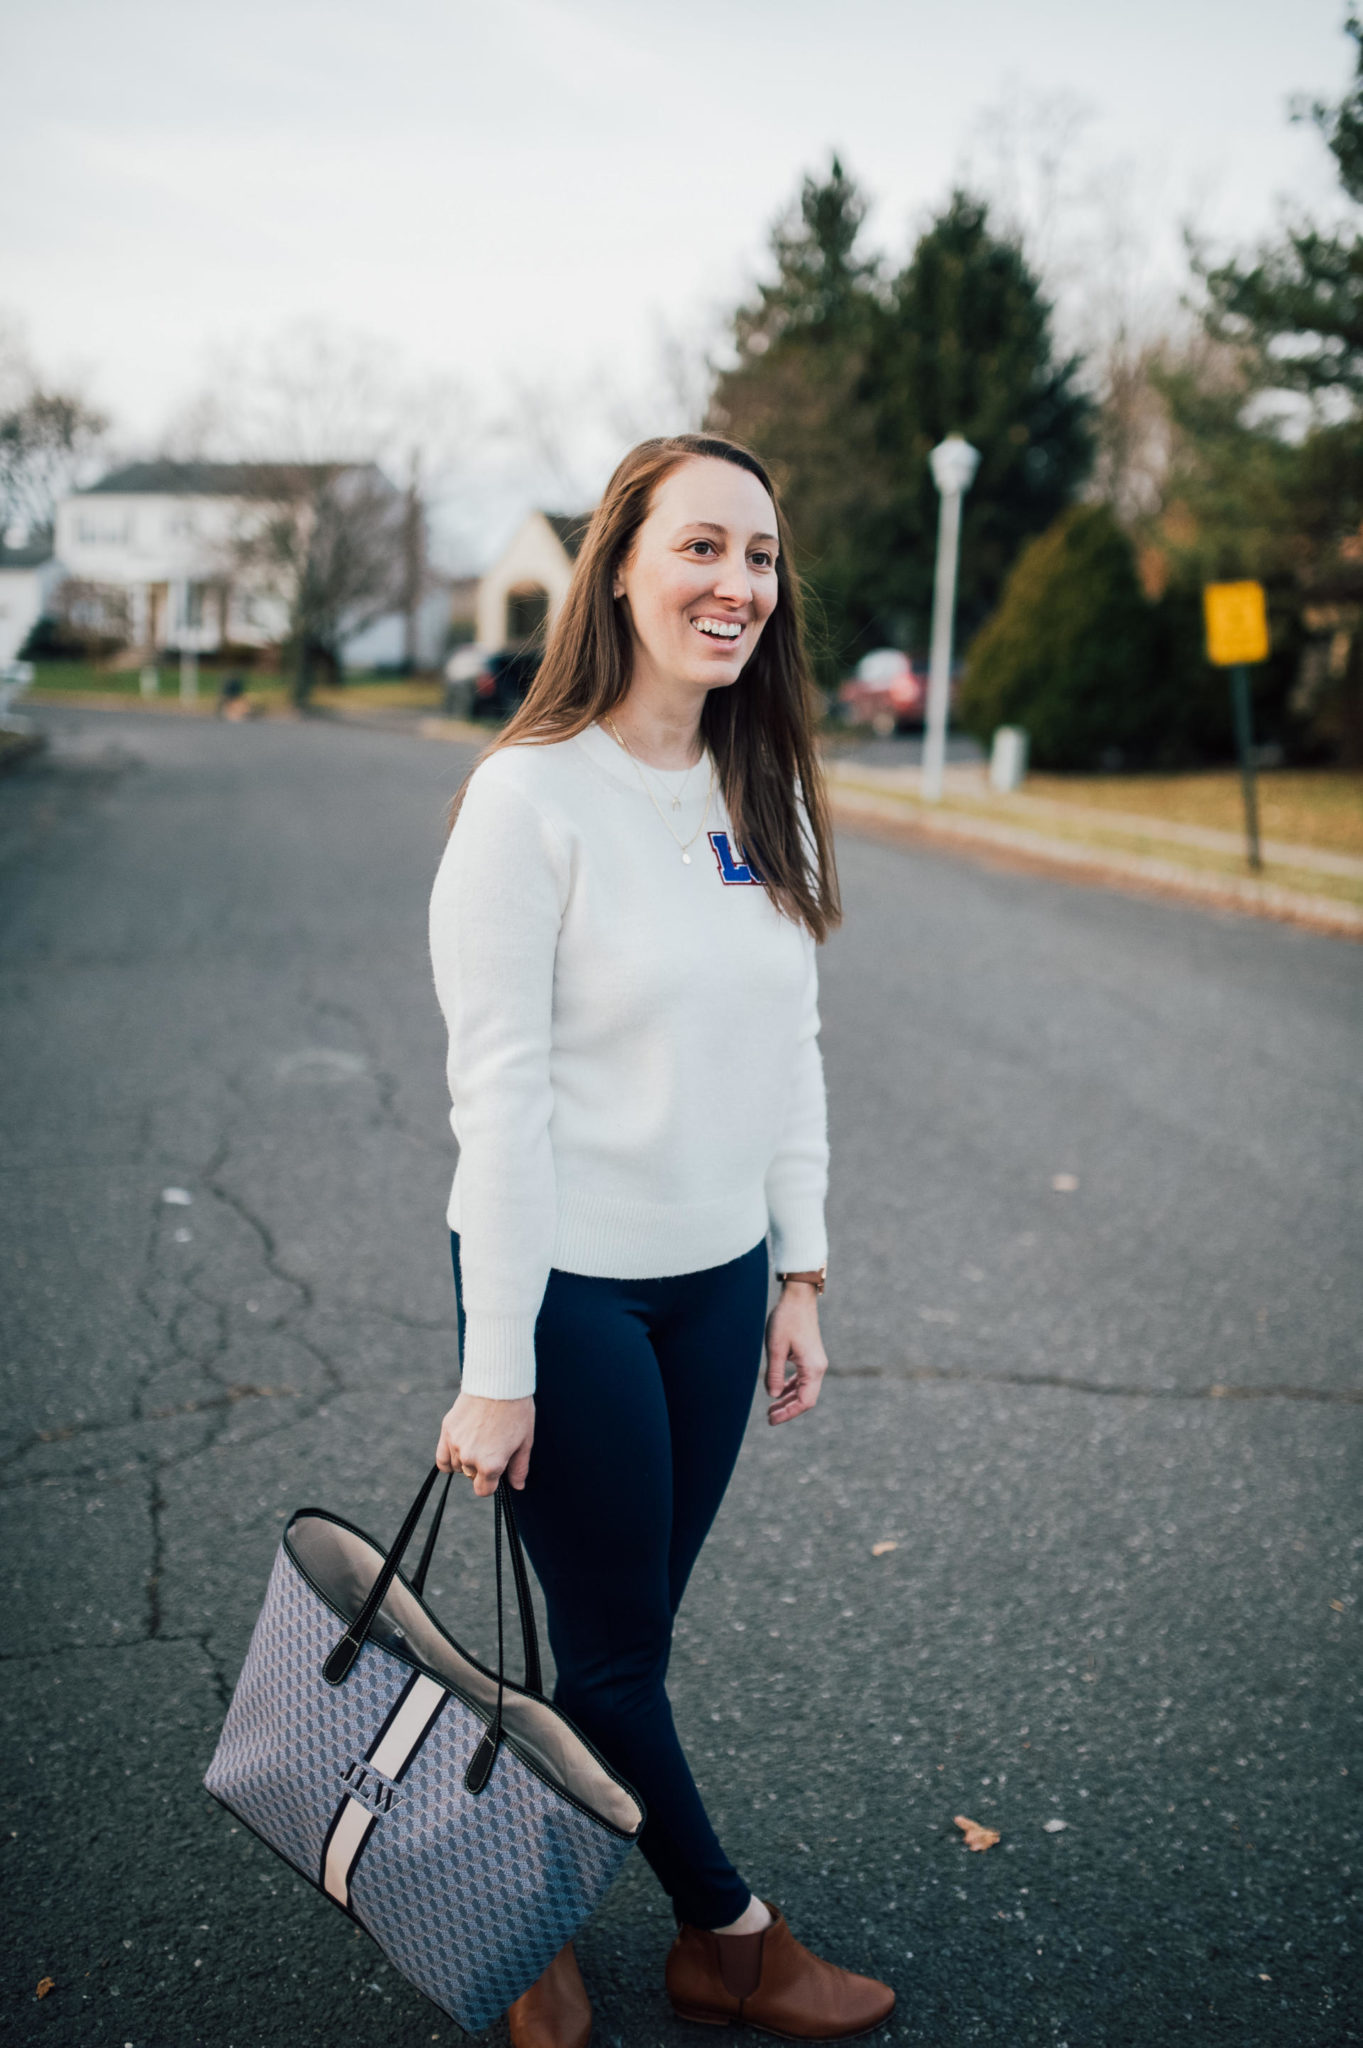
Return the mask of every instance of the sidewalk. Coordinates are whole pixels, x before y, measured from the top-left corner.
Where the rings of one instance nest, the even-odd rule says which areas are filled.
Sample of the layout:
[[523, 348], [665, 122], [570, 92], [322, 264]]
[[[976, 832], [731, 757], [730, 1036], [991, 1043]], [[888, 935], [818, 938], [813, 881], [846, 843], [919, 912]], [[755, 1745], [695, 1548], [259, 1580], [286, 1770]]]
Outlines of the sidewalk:
[[1094, 881], [1143, 893], [1172, 894], [1216, 907], [1299, 924], [1332, 934], [1363, 940], [1363, 857], [1323, 848], [1266, 840], [1262, 846], [1265, 868], [1259, 876], [1247, 871], [1243, 836], [1220, 829], [1035, 796], [1023, 791], [1005, 797], [993, 792], [981, 767], [948, 768], [940, 804], [923, 801], [917, 768], [882, 768], [832, 760], [828, 775], [835, 818], [844, 828], [904, 839], [916, 839], [1050, 872], [1073, 880]]

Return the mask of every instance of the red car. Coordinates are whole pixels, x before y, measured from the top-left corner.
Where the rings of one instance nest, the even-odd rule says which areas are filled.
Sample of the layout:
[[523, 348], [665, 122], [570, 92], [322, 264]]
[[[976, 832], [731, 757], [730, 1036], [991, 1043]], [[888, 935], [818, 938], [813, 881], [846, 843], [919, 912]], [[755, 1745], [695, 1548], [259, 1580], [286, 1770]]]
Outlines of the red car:
[[927, 695], [927, 673], [915, 667], [909, 657], [898, 650], [886, 648], [870, 652], [858, 662], [852, 677], [839, 687], [838, 700], [842, 716], [848, 724], [868, 725], [881, 737], [896, 731], [921, 728], [925, 718]]

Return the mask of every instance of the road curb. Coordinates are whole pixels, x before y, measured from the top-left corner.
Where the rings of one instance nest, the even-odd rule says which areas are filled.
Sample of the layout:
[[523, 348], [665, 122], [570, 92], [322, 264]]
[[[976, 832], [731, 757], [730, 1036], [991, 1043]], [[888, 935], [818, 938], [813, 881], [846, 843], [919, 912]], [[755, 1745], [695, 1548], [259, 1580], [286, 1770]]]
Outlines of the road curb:
[[829, 791], [834, 820], [846, 830], [891, 842], [925, 844], [1001, 867], [1040, 873], [1081, 884], [1113, 887], [1133, 894], [1171, 898], [1211, 910], [1230, 911], [1300, 926], [1334, 937], [1363, 941], [1363, 907], [1300, 892], [1249, 877], [1209, 877], [1162, 859], [1100, 851], [988, 819], [974, 819], [947, 812], [906, 812], [901, 804], [834, 786]]

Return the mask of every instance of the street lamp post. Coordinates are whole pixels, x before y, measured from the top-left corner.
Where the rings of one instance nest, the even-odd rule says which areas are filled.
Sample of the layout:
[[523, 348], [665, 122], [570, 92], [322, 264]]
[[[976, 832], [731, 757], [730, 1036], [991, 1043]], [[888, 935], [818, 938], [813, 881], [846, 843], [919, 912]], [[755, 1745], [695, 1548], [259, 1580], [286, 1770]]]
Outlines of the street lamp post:
[[958, 435], [951, 435], [933, 449], [929, 458], [935, 484], [941, 497], [935, 578], [928, 699], [922, 774], [922, 794], [927, 800], [938, 801], [942, 794], [960, 534], [961, 502], [975, 475], [980, 458], [978, 451]]

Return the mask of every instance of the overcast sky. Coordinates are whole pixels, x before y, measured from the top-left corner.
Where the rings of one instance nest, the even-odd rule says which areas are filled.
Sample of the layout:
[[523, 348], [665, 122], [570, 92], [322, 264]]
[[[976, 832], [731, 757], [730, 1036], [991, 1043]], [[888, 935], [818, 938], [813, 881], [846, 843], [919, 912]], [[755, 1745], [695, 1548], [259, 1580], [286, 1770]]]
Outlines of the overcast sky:
[[[1014, 132], [1021, 166], [1034, 168], [1041, 140], [1069, 130], [1060, 186], [1086, 199], [1089, 243], [1120, 216], [1151, 289], [1175, 289], [1180, 220], [1237, 242], [1271, 230], [1283, 203], [1336, 211], [1329, 160], [1313, 132], [1285, 119], [1292, 91], [1338, 96], [1352, 70], [1338, 0], [870, 0], [777, 0], [660, 6], [634, 0], [11, 0], [0, 0], [0, 68], [5, 174], [0, 184], [0, 313], [22, 324], [39, 364], [52, 375], [79, 374], [117, 418], [124, 444], [151, 443], [205, 377], [213, 348], [270, 335], [299, 320], [334, 322], [387, 343], [407, 371], [446, 375], [494, 411], [514, 382], [564, 392], [612, 384], [646, 410], [662, 332], [702, 337], [759, 267], [771, 220], [835, 147], [875, 200], [871, 238], [894, 255], [963, 172], [998, 188]], [[1072, 275], [1067, 310], [1083, 313]]]

